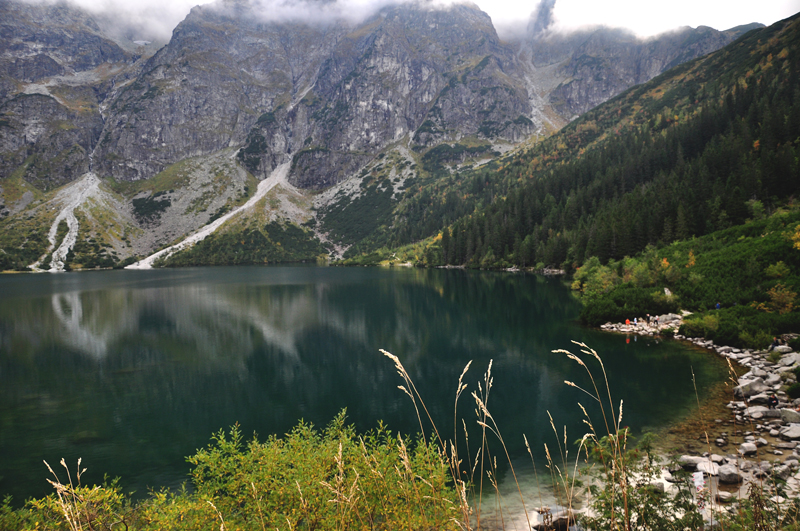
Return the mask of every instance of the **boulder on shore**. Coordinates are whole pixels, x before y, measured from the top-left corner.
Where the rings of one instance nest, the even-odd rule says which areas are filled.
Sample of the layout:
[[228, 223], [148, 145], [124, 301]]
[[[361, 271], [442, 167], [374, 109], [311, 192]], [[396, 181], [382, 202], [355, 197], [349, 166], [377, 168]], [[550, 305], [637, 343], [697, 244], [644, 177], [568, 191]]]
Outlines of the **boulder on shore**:
[[714, 475], [718, 475], [720, 466], [714, 463], [707, 459], [705, 459], [697, 464], [696, 470], [712, 476]]
[[679, 465], [686, 470], [692, 471], [696, 470], [698, 465], [706, 459], [699, 456], [683, 455], [677, 460]]
[[780, 409], [781, 419], [783, 423], [790, 424], [800, 424], [800, 412], [796, 411], [792, 409]]
[[719, 482], [725, 484], [737, 484], [742, 481], [742, 477], [739, 471], [735, 466], [728, 464], [719, 467], [718, 474]]
[[742, 382], [740, 385], [734, 388], [734, 396], [740, 399], [750, 397], [750, 396], [769, 391], [772, 389], [767, 385], [766, 385], [762, 378], [755, 378], [754, 380]]
[[751, 455], [757, 453], [757, 447], [755, 443], [751, 442], [746, 442], [741, 444], [739, 448], [739, 452], [743, 455]]
[[800, 439], [800, 424], [788, 424], [787, 426], [780, 430], [780, 438], [787, 440], [791, 440]]

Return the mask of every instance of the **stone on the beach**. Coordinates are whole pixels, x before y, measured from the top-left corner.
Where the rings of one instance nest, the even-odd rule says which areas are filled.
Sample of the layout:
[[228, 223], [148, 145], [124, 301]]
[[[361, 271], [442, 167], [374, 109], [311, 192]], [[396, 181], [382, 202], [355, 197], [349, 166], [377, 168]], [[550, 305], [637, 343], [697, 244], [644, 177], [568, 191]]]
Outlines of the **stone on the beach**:
[[708, 475], [718, 475], [720, 466], [708, 460], [704, 458], [704, 460], [697, 464], [696, 470], [699, 472], [703, 472]]
[[678, 459], [678, 464], [682, 467], [687, 470], [695, 470], [698, 464], [704, 460], [704, 458], [699, 456], [683, 455]]
[[715, 444], [720, 447], [723, 447], [727, 445], [727, 441], [723, 438], [718, 438], [715, 440]]
[[720, 464], [724, 462], [725, 458], [722, 456], [718, 454], [712, 454], [710, 457], [711, 461], [715, 463]]
[[663, 324], [681, 320], [681, 316], [674, 314], [670, 313], [663, 315], [659, 316], [659, 323]]
[[765, 384], [762, 378], [755, 378], [754, 380], [742, 382], [740, 385], [734, 388], [734, 396], [737, 398], [745, 398], [768, 391], [771, 388]]
[[768, 375], [765, 379], [765, 384], [768, 385], [773, 385], [780, 384], [782, 380], [781, 381], [781, 376], [778, 374], [773, 373]]
[[760, 438], [755, 441], [757, 446], [760, 447], [766, 446], [769, 444], [768, 441], [763, 438]]
[[757, 453], [757, 447], [755, 443], [750, 442], [746, 442], [741, 444], [739, 448], [739, 452], [743, 455], [749, 455]]
[[722, 491], [718, 491], [716, 496], [718, 501], [724, 503], [730, 502], [733, 498], [733, 494], [728, 492]]
[[726, 484], [737, 484], [741, 482], [742, 478], [740, 473], [736, 466], [728, 464], [719, 467], [718, 474], [719, 482]]
[[[749, 404], [764, 405], [768, 404], [769, 396], [765, 393], [760, 393], [750, 397]], [[762, 412], [766, 410], [769, 408], [765, 408]]]
[[779, 362], [782, 366], [787, 367], [795, 364], [800, 362], [800, 354], [792, 352], [781, 357], [780, 362]]
[[796, 423], [800, 424], [800, 412], [790, 409], [781, 409], [781, 419], [784, 423], [789, 424]]
[[800, 439], [800, 424], [796, 423], [791, 423], [781, 430], [781, 438], [788, 440], [793, 440]]

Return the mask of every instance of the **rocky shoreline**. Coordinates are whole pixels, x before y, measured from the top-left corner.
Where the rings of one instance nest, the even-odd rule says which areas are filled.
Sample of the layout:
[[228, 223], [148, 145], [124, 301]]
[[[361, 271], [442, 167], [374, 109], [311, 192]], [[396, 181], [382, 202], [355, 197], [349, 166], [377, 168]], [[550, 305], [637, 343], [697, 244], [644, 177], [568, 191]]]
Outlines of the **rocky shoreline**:
[[[712, 351], [729, 361], [734, 376], [734, 364], [747, 371], [737, 378], [732, 397], [724, 406], [732, 413], [729, 419], [715, 419], [714, 424], [706, 429], [714, 431], [706, 451], [698, 455], [674, 455], [679, 466], [695, 475], [701, 473], [714, 502], [726, 504], [746, 497], [752, 484], [768, 488], [772, 501], [780, 503], [787, 498], [800, 498], [800, 411], [800, 399], [791, 399], [786, 392], [787, 386], [797, 382], [796, 368], [800, 373], [800, 355], [787, 345], [780, 345], [771, 352], [763, 350], [741, 349], [718, 345], [707, 339], [685, 337], [677, 333], [688, 311], [681, 315], [669, 314], [658, 316], [658, 325], [637, 319], [630, 323], [606, 323], [600, 327], [603, 331], [651, 336], [667, 335]], [[670, 490], [670, 473], [665, 469], [664, 480], [655, 486], [661, 490]], [[774, 492], [772, 479], [785, 481], [781, 498]], [[768, 401], [773, 393], [779, 401], [774, 408], [769, 408]], [[733, 512], [733, 503], [726, 508]], [[724, 504], [716, 508], [726, 510]], [[796, 337], [784, 336], [786, 340]]]

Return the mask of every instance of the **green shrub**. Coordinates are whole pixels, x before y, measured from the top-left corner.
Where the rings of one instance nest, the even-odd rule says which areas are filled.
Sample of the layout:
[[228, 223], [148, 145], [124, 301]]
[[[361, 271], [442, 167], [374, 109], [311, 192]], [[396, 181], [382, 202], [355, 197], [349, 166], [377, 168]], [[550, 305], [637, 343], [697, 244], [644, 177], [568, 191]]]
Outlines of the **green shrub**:
[[800, 383], [793, 383], [787, 390], [787, 395], [794, 399], [800, 398]]

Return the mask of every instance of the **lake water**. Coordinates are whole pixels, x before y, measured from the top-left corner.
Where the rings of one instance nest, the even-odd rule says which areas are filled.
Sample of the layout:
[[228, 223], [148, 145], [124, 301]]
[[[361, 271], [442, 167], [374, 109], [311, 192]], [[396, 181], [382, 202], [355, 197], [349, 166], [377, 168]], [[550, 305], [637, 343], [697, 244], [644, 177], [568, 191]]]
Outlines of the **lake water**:
[[397, 386], [402, 383], [393, 366], [378, 350], [385, 349], [401, 358], [445, 437], [453, 437], [453, 406], [456, 383], [467, 361], [472, 360], [458, 414], [474, 429], [474, 401], [469, 397], [492, 359], [494, 381], [489, 406], [515, 459], [524, 457], [523, 432], [539, 460], [544, 443], [557, 445], [547, 417], [550, 411], [559, 430], [567, 426], [570, 444], [584, 433], [577, 401], [597, 414], [590, 398], [562, 383], [567, 379], [587, 388], [590, 384], [584, 370], [553, 349], [579, 350], [569, 341], [585, 341], [603, 356], [615, 401], [625, 400], [623, 423], [636, 431], [661, 427], [687, 412], [695, 403], [692, 370], [700, 391], [725, 378], [725, 367], [713, 356], [676, 343], [630, 338], [581, 328], [576, 321], [580, 307], [560, 280], [522, 274], [443, 270], [298, 267], [237, 267], [0, 276], [0, 496], [11, 493], [17, 501], [51, 492], [43, 459], [54, 465], [63, 457], [73, 468], [79, 456], [87, 470], [84, 483], [101, 482], [104, 474], [121, 477], [124, 489], [143, 495], [149, 488], [176, 487], [189, 477], [185, 457], [208, 444], [212, 433], [238, 422], [244, 433], [283, 434], [302, 419], [323, 427], [343, 408], [359, 430], [368, 430], [382, 420], [393, 430], [411, 434], [420, 431], [413, 406]]

